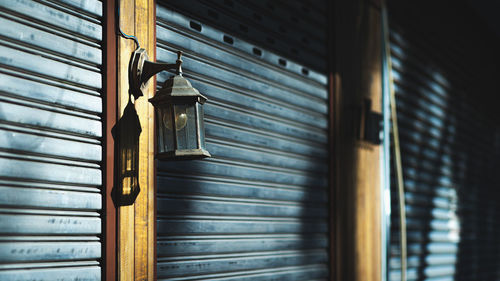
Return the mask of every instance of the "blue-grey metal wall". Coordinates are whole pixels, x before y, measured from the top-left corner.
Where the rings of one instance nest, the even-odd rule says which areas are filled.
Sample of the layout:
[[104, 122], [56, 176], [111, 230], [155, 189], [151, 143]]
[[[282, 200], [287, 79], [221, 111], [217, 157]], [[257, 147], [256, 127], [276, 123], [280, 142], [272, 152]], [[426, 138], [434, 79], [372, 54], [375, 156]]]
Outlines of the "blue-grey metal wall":
[[[324, 10], [310, 5], [310, 15], [302, 18], [303, 23], [298, 30], [273, 31], [287, 25], [291, 18], [279, 18], [287, 13], [274, 13], [270, 7], [253, 7], [261, 5], [261, 1], [166, 1], [167, 8], [160, 3], [157, 7], [157, 61], [175, 62], [175, 51], [182, 49], [184, 74], [209, 100], [205, 106], [207, 146], [213, 158], [198, 161], [158, 162], [157, 233], [157, 273], [160, 280], [325, 280], [329, 277], [328, 262], [328, 185], [327, 122], [328, 106], [327, 77], [323, 72], [312, 70], [325, 68], [326, 37], [317, 26], [315, 21], [326, 21]], [[303, 51], [306, 65], [290, 60], [287, 54], [292, 48]], [[304, 51], [296, 41], [311, 36], [318, 39]], [[283, 1], [281, 8], [295, 10], [299, 1]], [[169, 75], [162, 73], [159, 77], [159, 87]], [[314, 31], [309, 33], [300, 31], [309, 28]], [[272, 48], [272, 40], [280, 46]], [[287, 50], [279, 53], [281, 46]]]
[[81, 1], [71, 0], [51, 1], [5, 0], [0, 2], [0, 280], [100, 280], [102, 185], [101, 159], [102, 149], [101, 51], [102, 31], [102, 3], [94, 0]]
[[[498, 203], [496, 160], [498, 156], [498, 138], [493, 119], [477, 105], [482, 101], [471, 103], [477, 95], [474, 85], [475, 73], [456, 64], [462, 59], [455, 50], [447, 46], [441, 46], [410, 30], [394, 23], [391, 29], [391, 45], [393, 73], [400, 129], [401, 147], [405, 185], [408, 244], [408, 280], [498, 280], [500, 251], [498, 217], [500, 210]], [[389, 280], [400, 280], [399, 239], [399, 226], [397, 200], [393, 199], [392, 216], [392, 235], [389, 265]], [[392, 198], [397, 198], [394, 184]]]

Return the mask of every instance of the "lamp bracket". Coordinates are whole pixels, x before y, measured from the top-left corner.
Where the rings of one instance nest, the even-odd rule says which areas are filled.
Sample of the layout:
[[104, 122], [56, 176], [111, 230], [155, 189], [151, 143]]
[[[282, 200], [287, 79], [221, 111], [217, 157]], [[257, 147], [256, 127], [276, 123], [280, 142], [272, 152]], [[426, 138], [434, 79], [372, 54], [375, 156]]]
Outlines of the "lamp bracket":
[[130, 93], [136, 99], [144, 95], [143, 92], [146, 87], [147, 87], [147, 83], [151, 77], [162, 71], [167, 70], [176, 69], [176, 75], [182, 75], [182, 67], [181, 69], [182, 61], [182, 51], [177, 52], [178, 57], [175, 64], [161, 63], [149, 61], [148, 58], [147, 52], [144, 48], [139, 48], [133, 52], [130, 60], [129, 69], [129, 89]]

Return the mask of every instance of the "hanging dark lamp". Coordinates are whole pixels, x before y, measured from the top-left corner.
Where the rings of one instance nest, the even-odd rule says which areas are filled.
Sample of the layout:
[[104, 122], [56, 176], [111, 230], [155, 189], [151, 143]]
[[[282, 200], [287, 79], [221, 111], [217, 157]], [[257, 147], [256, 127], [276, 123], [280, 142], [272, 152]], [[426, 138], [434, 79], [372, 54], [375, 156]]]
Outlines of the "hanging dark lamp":
[[147, 81], [153, 76], [161, 71], [175, 69], [175, 75], [165, 81], [162, 88], [149, 100], [154, 106], [157, 118], [156, 122], [157, 142], [156, 158], [163, 160], [179, 160], [198, 159], [210, 157], [210, 153], [206, 150], [205, 144], [204, 127], [204, 116], [203, 105], [207, 99], [204, 95], [200, 94], [198, 90], [192, 87], [191, 83], [182, 76], [182, 52], [178, 51], [178, 58], [175, 64], [156, 63], [147, 60], [147, 54], [145, 50], [141, 48], [133, 53], [130, 69], [131, 93], [137, 98], [143, 95], [142, 91], [146, 86]]

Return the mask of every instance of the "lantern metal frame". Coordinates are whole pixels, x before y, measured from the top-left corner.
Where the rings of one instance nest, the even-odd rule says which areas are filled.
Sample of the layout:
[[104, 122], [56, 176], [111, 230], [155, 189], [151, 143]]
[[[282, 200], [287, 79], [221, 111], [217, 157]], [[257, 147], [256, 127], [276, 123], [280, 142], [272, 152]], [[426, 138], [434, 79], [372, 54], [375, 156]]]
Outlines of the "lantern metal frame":
[[[154, 97], [149, 100], [153, 105], [158, 116], [156, 124], [157, 140], [155, 158], [165, 160], [190, 160], [211, 157], [210, 153], [205, 149], [203, 111], [203, 105], [207, 99], [204, 95], [200, 94], [198, 90], [192, 87], [191, 83], [182, 76], [182, 51], [177, 52], [178, 57], [175, 64], [162, 63], [152, 62], [148, 60], [147, 53], [145, 49], [140, 48], [133, 52], [129, 68], [129, 80], [130, 92], [136, 99], [143, 95], [143, 90], [147, 87], [147, 83], [151, 77], [162, 71], [175, 69], [175, 75], [166, 80], [162, 88], [156, 92]], [[196, 135], [196, 148], [179, 148], [178, 137], [178, 131], [175, 126], [177, 121], [175, 110], [183, 106], [194, 106], [194, 118], [189, 119], [185, 126], [192, 125], [193, 119], [197, 122], [194, 123]], [[166, 136], [162, 134], [169, 128], [161, 127], [166, 125], [159, 119], [162, 115], [161, 110], [169, 107], [172, 125], [171, 131], [173, 139], [173, 148], [166, 151], [160, 150], [159, 138], [163, 138], [165, 142]]]

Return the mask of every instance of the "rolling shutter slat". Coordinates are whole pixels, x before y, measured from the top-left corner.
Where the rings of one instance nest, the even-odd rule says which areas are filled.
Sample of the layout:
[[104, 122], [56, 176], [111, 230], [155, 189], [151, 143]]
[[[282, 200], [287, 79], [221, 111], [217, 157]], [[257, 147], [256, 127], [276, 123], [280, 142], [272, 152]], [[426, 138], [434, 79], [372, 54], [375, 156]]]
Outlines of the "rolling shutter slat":
[[[232, 17], [230, 22], [247, 26], [253, 12], [261, 12], [252, 4], [235, 1], [170, 1], [157, 6], [157, 61], [169, 62], [176, 59], [176, 50], [183, 50], [183, 73], [199, 91], [209, 98], [205, 108], [206, 145], [213, 157], [202, 161], [158, 162], [157, 240], [158, 280], [270, 280], [325, 280], [328, 276], [328, 218], [327, 145], [328, 113], [326, 77], [322, 72], [313, 70], [292, 60], [286, 60], [272, 50], [250, 42], [263, 39], [250, 32], [243, 36], [222, 26], [229, 10], [241, 6], [240, 15]], [[171, 75], [163, 73], [158, 76], [158, 86]], [[205, 7], [218, 14], [217, 23]], [[293, 45], [285, 36], [280, 44]], [[265, 19], [286, 25], [281, 19]], [[187, 13], [175, 12], [187, 8]], [[224, 41], [224, 36], [230, 36], [230, 41]], [[327, 44], [324, 40], [314, 44]], [[316, 29], [313, 36], [319, 37]]]
[[[408, 280], [497, 280], [492, 277], [497, 269], [487, 269], [488, 265], [480, 266], [486, 271], [479, 271], [477, 266], [497, 254], [491, 235], [497, 235], [495, 209], [491, 207], [492, 201], [484, 194], [495, 184], [490, 173], [494, 154], [495, 138], [491, 131], [493, 120], [467, 101], [466, 96], [475, 94], [462, 85], [473, 82], [472, 76], [462, 76], [464, 70], [450, 67], [456, 54], [451, 55], [446, 59], [436, 60], [443, 52], [431, 42], [427, 42], [396, 23], [391, 30], [391, 49], [393, 68], [401, 142], [401, 150], [404, 174], [408, 240]], [[389, 260], [389, 280], [400, 280], [399, 220], [397, 212], [393, 212], [391, 224], [391, 242]], [[393, 210], [398, 209], [397, 200], [392, 201]], [[488, 231], [482, 231], [479, 225], [488, 226]], [[393, 189], [393, 199], [397, 195]]]
[[13, 0], [0, 2], [0, 194], [0, 280], [101, 280], [102, 189], [102, 122], [101, 75], [102, 53], [101, 47], [102, 33], [102, 3], [94, 0], [82, 1], [65, 0], [56, 2], [48, 1]]

